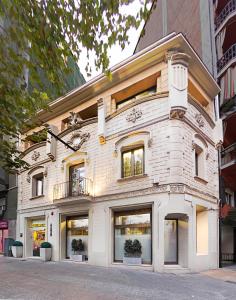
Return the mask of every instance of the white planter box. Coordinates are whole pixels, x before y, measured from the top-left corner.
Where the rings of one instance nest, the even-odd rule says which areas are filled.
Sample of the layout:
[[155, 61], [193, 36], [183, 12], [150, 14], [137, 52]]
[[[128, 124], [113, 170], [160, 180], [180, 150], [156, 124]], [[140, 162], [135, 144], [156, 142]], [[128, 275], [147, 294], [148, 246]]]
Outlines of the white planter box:
[[142, 258], [140, 257], [123, 257], [123, 263], [129, 265], [141, 265], [142, 263]]
[[40, 256], [43, 261], [50, 261], [52, 256], [52, 248], [40, 248]]
[[75, 255], [71, 255], [71, 258], [72, 260], [80, 262], [85, 261], [85, 255], [73, 254]]
[[12, 253], [15, 258], [22, 258], [23, 256], [23, 246], [12, 246]]

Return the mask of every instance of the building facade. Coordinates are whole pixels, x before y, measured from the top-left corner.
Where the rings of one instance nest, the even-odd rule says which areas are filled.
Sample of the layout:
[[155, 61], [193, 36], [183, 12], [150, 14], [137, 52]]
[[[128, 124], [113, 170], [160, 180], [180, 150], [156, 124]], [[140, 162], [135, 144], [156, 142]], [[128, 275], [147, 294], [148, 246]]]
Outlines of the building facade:
[[17, 208], [17, 176], [14, 174], [8, 174], [0, 167], [0, 253], [4, 253], [5, 239], [9, 238], [14, 239], [16, 238], [16, 230]]
[[236, 23], [236, 0], [219, 0], [217, 1], [213, 1], [214, 5], [215, 18], [215, 34], [217, 54], [217, 79], [221, 88], [220, 101], [220, 113], [223, 121], [224, 135], [224, 140], [221, 155], [221, 188], [222, 210], [221, 243], [222, 261], [232, 261], [236, 262], [236, 128], [236, 71], [235, 67], [236, 57], [236, 33], [235, 29]]
[[[73, 240], [81, 240], [84, 246], [83, 253], [89, 264], [104, 266], [119, 266], [126, 255], [124, 245], [127, 240], [138, 240], [142, 247], [142, 267], [157, 271], [194, 271], [216, 268], [218, 264], [218, 205], [219, 197], [217, 148], [221, 139], [221, 120], [215, 121], [214, 98], [220, 90], [213, 78], [182, 34], [172, 34], [146, 48], [113, 68], [111, 81], [105, 76], [101, 75], [50, 104], [50, 111], [42, 111], [37, 115], [47, 126], [47, 136], [43, 134], [44, 127], [39, 127], [22, 135], [22, 143], [23, 157], [31, 166], [29, 170], [23, 170], [19, 176], [17, 238], [23, 242], [25, 257], [38, 256], [40, 244], [44, 241], [51, 242], [53, 251], [53, 261], [73, 259], [74, 251]], [[33, 135], [38, 134], [43, 137], [40, 143], [34, 143]]]

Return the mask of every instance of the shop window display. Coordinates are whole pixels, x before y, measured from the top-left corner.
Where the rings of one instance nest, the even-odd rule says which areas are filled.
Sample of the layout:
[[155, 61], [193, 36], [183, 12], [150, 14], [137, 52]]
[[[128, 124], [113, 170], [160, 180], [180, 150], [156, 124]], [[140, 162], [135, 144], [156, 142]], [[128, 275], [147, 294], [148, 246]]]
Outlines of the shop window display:
[[81, 239], [84, 246], [84, 254], [86, 259], [88, 259], [88, 216], [76, 216], [72, 217], [67, 217], [67, 243], [67, 253], [66, 258], [70, 259], [74, 253], [72, 247], [72, 242], [75, 238], [75, 240], [79, 240]]
[[115, 212], [114, 215], [115, 224], [114, 225], [114, 261], [122, 261], [124, 254], [124, 247], [125, 241], [129, 239], [133, 240], [137, 239], [141, 243], [142, 247], [142, 262], [145, 264], [151, 264], [152, 258], [151, 259], [152, 253], [152, 249], [151, 251], [152, 246], [151, 227], [151, 209], [142, 209], [142, 210]]

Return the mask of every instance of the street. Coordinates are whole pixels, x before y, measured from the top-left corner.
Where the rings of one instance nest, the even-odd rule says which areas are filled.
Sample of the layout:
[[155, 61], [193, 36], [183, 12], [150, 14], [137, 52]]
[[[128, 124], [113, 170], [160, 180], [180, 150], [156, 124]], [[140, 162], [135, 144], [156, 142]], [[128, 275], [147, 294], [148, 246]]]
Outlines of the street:
[[217, 275], [218, 269], [214, 278], [214, 271], [210, 272], [209, 276], [204, 274], [185, 274], [181, 275], [154, 273], [153, 272], [137, 270], [130, 270], [122, 268], [112, 268], [96, 267], [86, 264], [82, 264], [66, 262], [49, 262], [45, 263], [38, 260], [29, 260], [0, 257], [0, 299], [54, 299], [72, 299], [87, 300], [100, 299], [104, 300], [113, 299], [173, 299], [177, 300], [192, 299], [234, 299], [236, 291], [236, 269], [227, 271], [231, 273], [231, 278], [235, 278], [235, 282], [228, 277], [226, 281], [221, 278]]

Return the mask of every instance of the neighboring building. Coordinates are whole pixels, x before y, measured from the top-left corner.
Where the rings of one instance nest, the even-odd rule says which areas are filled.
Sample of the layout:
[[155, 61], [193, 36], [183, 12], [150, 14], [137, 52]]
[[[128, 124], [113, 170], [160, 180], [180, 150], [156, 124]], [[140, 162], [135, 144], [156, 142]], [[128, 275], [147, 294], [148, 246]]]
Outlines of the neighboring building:
[[4, 248], [5, 238], [10, 238], [15, 239], [16, 235], [16, 231], [17, 205], [17, 179], [16, 175], [12, 174], [7, 174], [4, 170], [0, 168], [0, 253], [4, 253]]
[[175, 270], [194, 271], [217, 268], [218, 264], [218, 160], [216, 147], [221, 139], [221, 120], [215, 121], [214, 98], [219, 92], [219, 87], [185, 38], [180, 34], [172, 34], [112, 68], [112, 82], [104, 75], [99, 76], [50, 104], [50, 111], [39, 112], [39, 118], [48, 124], [50, 130], [57, 138], [48, 133], [39, 144], [34, 143], [33, 134], [44, 129], [37, 128], [24, 134], [28, 141], [20, 144], [24, 152], [23, 157], [30, 165], [30, 169], [20, 172], [19, 180], [17, 238], [24, 243], [24, 257], [38, 256], [41, 242], [46, 240], [52, 244], [53, 260], [73, 259], [72, 239], [82, 240], [85, 247], [83, 253], [90, 264], [105, 266], [121, 264], [124, 256], [124, 244], [127, 239], [138, 239], [142, 246], [142, 259], [143, 267], [151, 270], [171, 272]]
[[211, 1], [205, 0], [158, 0], [156, 3], [156, 7], [153, 6], [150, 16], [145, 25], [145, 33], [139, 40], [135, 50], [136, 53], [163, 37], [172, 32], [182, 33], [187, 38], [191, 45], [200, 57], [210, 72], [216, 77], [216, 54], [214, 38], [214, 10]]
[[223, 219], [222, 222], [222, 260], [232, 261], [236, 262], [236, 66], [235, 68], [236, 60], [236, 0], [220, 0], [214, 1], [215, 15], [215, 31], [217, 55], [217, 78], [221, 88], [220, 101], [220, 111], [223, 122], [224, 136], [223, 150], [221, 154], [221, 184], [222, 188], [221, 195], [223, 209], [222, 214]]

